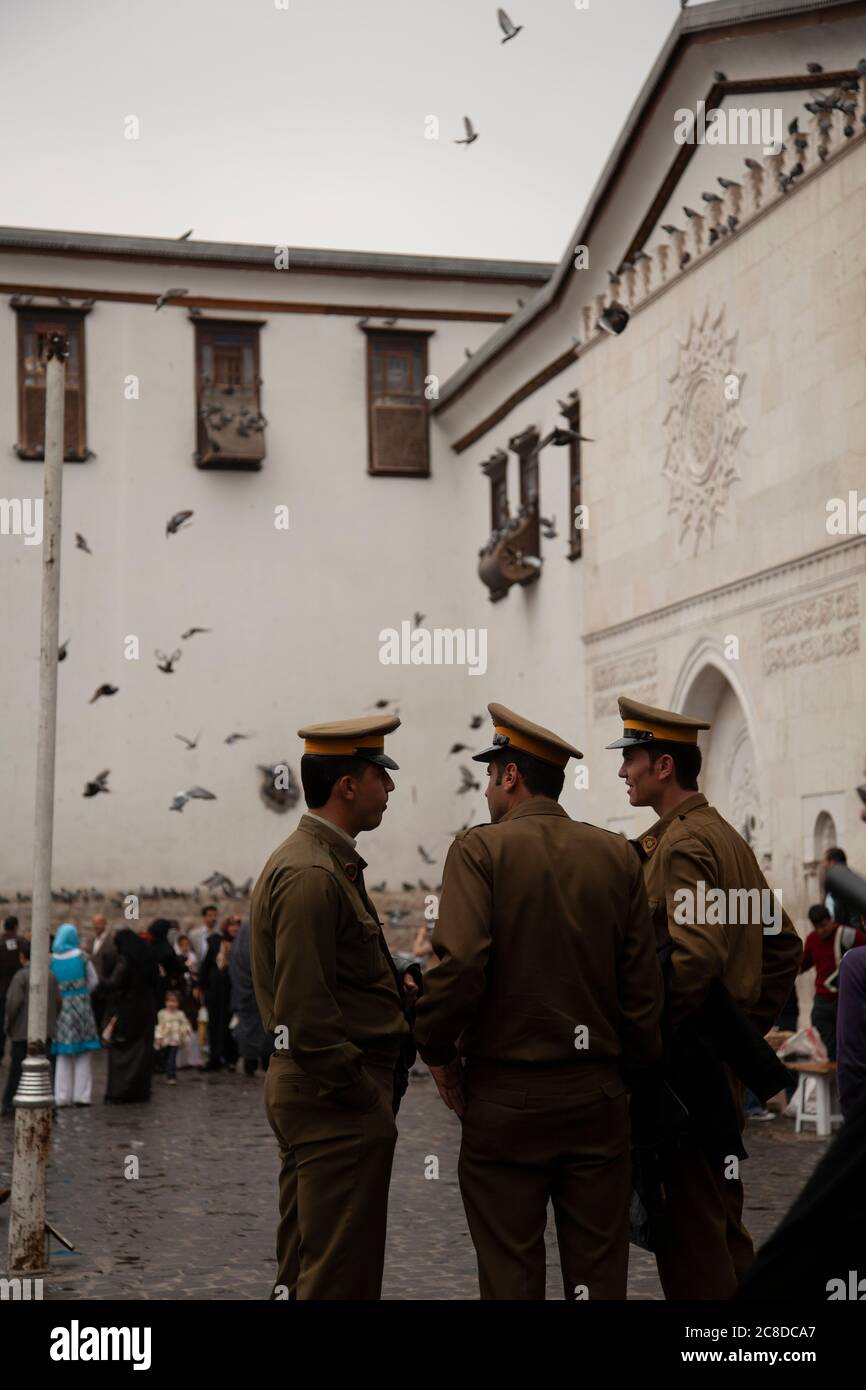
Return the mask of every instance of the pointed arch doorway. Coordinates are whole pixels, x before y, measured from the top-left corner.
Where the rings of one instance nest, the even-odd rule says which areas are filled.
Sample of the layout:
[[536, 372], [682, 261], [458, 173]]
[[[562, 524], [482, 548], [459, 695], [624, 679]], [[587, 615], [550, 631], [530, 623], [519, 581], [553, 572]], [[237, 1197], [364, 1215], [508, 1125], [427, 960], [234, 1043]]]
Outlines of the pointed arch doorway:
[[766, 810], [753, 732], [753, 723], [744, 693], [730, 673], [731, 663], [712, 648], [702, 645], [684, 666], [676, 687], [672, 708], [709, 722], [713, 727], [700, 735], [703, 764], [699, 785], [705, 796], [750, 844], [764, 869], [771, 866]]

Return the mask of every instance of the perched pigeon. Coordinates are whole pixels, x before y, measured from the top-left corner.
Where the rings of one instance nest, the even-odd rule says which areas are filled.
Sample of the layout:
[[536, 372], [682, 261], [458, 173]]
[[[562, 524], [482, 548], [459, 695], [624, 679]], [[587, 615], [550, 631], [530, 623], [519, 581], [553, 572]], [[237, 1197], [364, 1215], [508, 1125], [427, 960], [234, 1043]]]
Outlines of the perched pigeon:
[[183, 288], [171, 288], [159, 295], [154, 306], [157, 311], [170, 299], [186, 295], [190, 292]]

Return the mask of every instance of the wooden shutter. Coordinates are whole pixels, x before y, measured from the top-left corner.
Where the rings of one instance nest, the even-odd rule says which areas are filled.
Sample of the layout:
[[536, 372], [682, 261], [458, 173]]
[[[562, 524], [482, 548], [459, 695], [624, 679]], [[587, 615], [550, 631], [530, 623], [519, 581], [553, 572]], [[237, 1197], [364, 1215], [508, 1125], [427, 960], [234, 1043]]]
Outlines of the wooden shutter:
[[197, 464], [203, 468], [259, 468], [265, 456], [265, 421], [261, 411], [259, 364], [259, 330], [263, 324], [234, 321], [199, 320], [195, 322], [196, 344]]
[[427, 371], [427, 333], [368, 331], [368, 426], [369, 432], [368, 471], [373, 474], [429, 476], [429, 435], [428, 406], [424, 390]]
[[[581, 445], [579, 441], [572, 441], [569, 445], [569, 487], [568, 491], [570, 524], [569, 529], [569, 548], [567, 558], [573, 560], [581, 556], [583, 530], [576, 525], [575, 509], [581, 503], [582, 477]], [[568, 428], [580, 434], [580, 404], [576, 392], [571, 392], [568, 407], [560, 412], [565, 418]]]
[[44, 459], [46, 352], [50, 335], [54, 332], [65, 333], [69, 346], [69, 355], [66, 362], [66, 378], [64, 429], [64, 457], [66, 461], [84, 461], [88, 456], [85, 425], [84, 356], [84, 310], [27, 310], [16, 306], [18, 314], [19, 368], [19, 431], [18, 456], [27, 459]]

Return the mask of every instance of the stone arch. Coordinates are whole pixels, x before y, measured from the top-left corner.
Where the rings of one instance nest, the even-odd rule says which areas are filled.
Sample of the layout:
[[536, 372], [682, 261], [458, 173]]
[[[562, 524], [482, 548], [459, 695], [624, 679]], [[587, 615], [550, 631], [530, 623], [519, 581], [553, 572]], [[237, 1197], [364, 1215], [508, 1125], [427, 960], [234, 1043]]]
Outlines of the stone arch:
[[704, 759], [700, 785], [708, 799], [751, 845], [764, 868], [770, 865], [770, 844], [766, 805], [762, 789], [766, 783], [751, 704], [736, 672], [735, 663], [725, 658], [721, 644], [705, 638], [695, 644], [684, 662], [675, 685], [670, 708], [709, 721], [714, 727], [701, 734], [699, 740]]
[[827, 810], [821, 810], [816, 818], [813, 833], [814, 861], [817, 863], [821, 861], [829, 848], [834, 846], [838, 843], [836, 825], [832, 816]]

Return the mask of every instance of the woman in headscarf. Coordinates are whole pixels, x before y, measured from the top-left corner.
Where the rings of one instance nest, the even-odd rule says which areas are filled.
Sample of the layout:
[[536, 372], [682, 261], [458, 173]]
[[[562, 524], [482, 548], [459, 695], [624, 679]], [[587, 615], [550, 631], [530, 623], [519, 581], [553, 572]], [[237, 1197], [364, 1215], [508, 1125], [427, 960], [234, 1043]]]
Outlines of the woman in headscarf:
[[116, 932], [115, 945], [118, 955], [117, 964], [107, 982], [109, 1005], [108, 1012], [114, 1017], [109, 1046], [106, 1103], [149, 1100], [153, 1065], [153, 1037], [156, 1015], [156, 1000], [160, 979], [154, 944], [129, 928]]
[[51, 968], [60, 988], [61, 1002], [52, 1049], [56, 1059], [54, 1085], [57, 1106], [90, 1105], [92, 1090], [91, 1053], [101, 1048], [89, 995], [98, 982], [95, 970], [78, 946], [78, 933], [74, 925], [66, 923], [59, 928], [53, 941]]
[[[144, 938], [152, 943], [159, 974], [156, 991], [156, 1005], [157, 1013], [164, 1008], [167, 991], [171, 990], [179, 993], [183, 983], [183, 965], [168, 939], [168, 932], [177, 928], [177, 921], [159, 918], [154, 920], [144, 934]], [[165, 1065], [164, 1056], [161, 1050], [156, 1050], [154, 1057], [154, 1072], [163, 1073]]]
[[157, 992], [156, 1004], [158, 1010], [164, 1007], [166, 991], [171, 990], [179, 993], [183, 987], [184, 964], [168, 940], [168, 932], [178, 927], [177, 921], [166, 919], [156, 919], [149, 927], [146, 934], [154, 946], [154, 953], [160, 977]]

